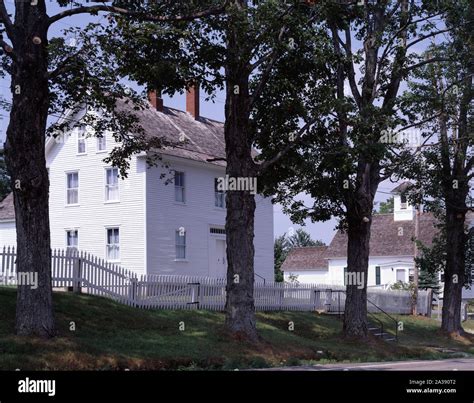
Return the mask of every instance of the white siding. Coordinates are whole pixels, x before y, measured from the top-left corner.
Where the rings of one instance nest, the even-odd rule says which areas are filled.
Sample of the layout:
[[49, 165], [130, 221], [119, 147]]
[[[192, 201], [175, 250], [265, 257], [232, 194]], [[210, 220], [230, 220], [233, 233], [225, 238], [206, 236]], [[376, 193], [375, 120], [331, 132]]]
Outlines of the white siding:
[[[47, 148], [47, 163], [50, 179], [50, 215], [52, 248], [66, 248], [66, 230], [78, 230], [78, 248], [101, 258], [106, 258], [106, 228], [116, 227], [120, 228], [120, 265], [139, 274], [151, 273], [162, 274], [210, 275], [210, 254], [214, 255], [213, 243], [216, 238], [225, 239], [225, 235], [210, 235], [210, 227], [224, 228], [226, 210], [215, 206], [214, 185], [215, 178], [225, 175], [224, 168], [183, 159], [170, 158], [171, 168], [185, 172], [185, 193], [186, 201], [184, 205], [174, 201], [174, 182], [165, 186], [165, 180], [160, 178], [161, 173], [168, 173], [168, 179], [172, 177], [168, 169], [160, 167], [148, 167], [144, 157], [132, 157], [127, 179], [119, 180], [119, 202], [105, 202], [105, 168], [109, 166], [102, 161], [116, 145], [112, 135], [107, 135], [107, 152], [97, 152], [97, 139], [93, 137], [86, 139], [86, 154], [77, 155], [77, 135], [73, 134], [62, 143], [51, 140]], [[256, 197], [255, 239], [255, 272], [268, 281], [274, 281], [273, 256], [273, 207], [269, 198]], [[79, 172], [79, 204], [70, 206], [66, 205], [66, 172]], [[186, 261], [175, 261], [175, 231], [182, 226], [186, 231]], [[14, 244], [15, 238], [14, 223], [0, 223], [0, 244]]]
[[407, 202], [406, 208], [404, 209], [401, 208], [401, 196], [399, 195], [394, 195], [394, 221], [400, 221], [413, 220], [414, 213], [414, 209], [412, 205], [411, 205]]
[[[105, 169], [108, 165], [102, 161], [116, 144], [111, 135], [107, 136], [107, 152], [97, 152], [97, 138], [87, 138], [87, 155], [77, 155], [77, 141], [76, 136], [72, 134], [64, 143], [56, 144], [47, 155], [47, 162], [50, 172], [50, 203], [51, 243], [53, 248], [64, 248], [66, 244], [65, 230], [73, 228], [79, 230], [79, 249], [105, 259], [106, 239], [106, 227], [120, 227], [120, 265], [141, 274], [146, 272], [145, 261], [144, 214], [145, 170], [145, 161], [141, 158], [135, 157], [131, 158], [128, 178], [119, 181], [120, 202], [116, 203], [105, 203]], [[66, 206], [66, 171], [79, 171], [79, 206]]]
[[[255, 236], [254, 240], [255, 250], [255, 273], [263, 277], [268, 281], [274, 281], [274, 238], [273, 215], [273, 205], [271, 202], [270, 198], [264, 198], [257, 195], [256, 200], [255, 225]], [[260, 280], [257, 276], [255, 280]]]
[[4, 222], [0, 222], [0, 248], [3, 248], [3, 246], [16, 246], [16, 233], [15, 222], [13, 221], [2, 221]]
[[[148, 272], [156, 274], [178, 274], [206, 276], [210, 275], [210, 250], [213, 246], [214, 238], [210, 233], [210, 227], [224, 228], [225, 222], [225, 209], [215, 207], [214, 192], [214, 179], [225, 174], [224, 168], [206, 165], [182, 159], [170, 158], [165, 158], [170, 168], [156, 167], [149, 168], [147, 172], [147, 226]], [[270, 200], [257, 196], [257, 204], [255, 232], [255, 263], [256, 273], [264, 277], [269, 281], [273, 281], [273, 208]], [[175, 202], [174, 183], [165, 184], [166, 178], [173, 178], [172, 169], [185, 173], [185, 204]], [[175, 261], [175, 233], [182, 226], [186, 232], [186, 261]], [[160, 178], [160, 174], [167, 174], [165, 179]]]
[[307, 284], [328, 284], [328, 270], [303, 270], [299, 271], [284, 272], [284, 281], [290, 281], [290, 275], [296, 275], [298, 283]]
[[[368, 278], [367, 282], [369, 286], [376, 286], [376, 266], [380, 266], [380, 285], [392, 284], [396, 282], [396, 276], [397, 270], [404, 270], [404, 281], [408, 283], [409, 271], [413, 266], [413, 259], [406, 257], [375, 257], [369, 259]], [[329, 264], [328, 271], [292, 271], [291, 273], [298, 275], [298, 281], [301, 283], [318, 283], [332, 285], [344, 285], [344, 267], [348, 267], [345, 259], [329, 259]], [[290, 273], [285, 273], [285, 281]]]

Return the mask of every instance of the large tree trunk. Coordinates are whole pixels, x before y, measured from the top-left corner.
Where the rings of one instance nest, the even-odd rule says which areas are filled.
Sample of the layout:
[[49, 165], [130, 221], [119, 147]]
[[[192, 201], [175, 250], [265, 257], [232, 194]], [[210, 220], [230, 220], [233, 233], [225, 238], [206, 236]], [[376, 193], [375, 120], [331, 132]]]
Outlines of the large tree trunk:
[[353, 338], [365, 338], [367, 334], [367, 290], [368, 266], [370, 250], [369, 246], [372, 220], [373, 202], [379, 181], [379, 175], [378, 164], [360, 162], [358, 168], [358, 186], [354, 194], [348, 196], [347, 209], [348, 238], [347, 253], [347, 269], [348, 281], [346, 285], [346, 298], [344, 314], [343, 332], [346, 337]]
[[465, 214], [461, 211], [457, 211], [448, 207], [446, 213], [446, 224], [447, 250], [443, 298], [442, 319], [441, 327], [445, 332], [460, 334], [464, 332], [461, 323], [461, 312], [462, 292], [465, 281], [465, 247], [467, 240], [465, 232]]
[[[11, 178], [14, 194], [17, 240], [17, 273], [29, 273], [30, 283], [18, 285], [16, 319], [16, 333], [20, 335], [34, 335], [48, 338], [54, 335], [54, 323], [52, 302], [50, 233], [48, 200], [49, 182], [45, 158], [45, 134], [49, 104], [47, 70], [47, 60], [46, 15], [43, 4], [34, 6], [27, 2], [21, 2], [16, 5], [15, 24], [17, 35], [14, 47], [19, 60], [13, 64], [12, 85], [13, 100], [5, 147], [7, 165]], [[32, 284], [37, 277], [37, 288]]]
[[[258, 340], [256, 328], [254, 297], [254, 234], [255, 196], [248, 191], [240, 189], [235, 191], [227, 191], [226, 201], [227, 205], [226, 226], [227, 253], [228, 263], [227, 275], [226, 318], [225, 324], [228, 331], [236, 337], [253, 341]], [[238, 23], [233, 19], [229, 24], [227, 49], [226, 76], [225, 134], [226, 150], [226, 174], [231, 178], [253, 178], [256, 173], [255, 165], [252, 158], [252, 144], [249, 123], [249, 79], [250, 69], [241, 50], [246, 47], [242, 42], [242, 37], [237, 27]], [[242, 9], [246, 6], [246, 0], [235, 0], [235, 6]]]
[[[227, 208], [226, 223], [227, 257], [228, 261], [227, 277], [226, 322], [227, 329], [236, 336], [254, 341], [257, 339], [254, 299], [254, 217], [256, 205], [254, 195], [241, 189], [234, 191], [228, 189], [226, 199]], [[234, 94], [234, 87], [228, 85], [227, 95], [225, 132], [227, 165], [226, 174], [231, 178], [250, 178], [254, 176], [254, 164], [251, 158], [251, 146], [248, 140], [248, 119], [247, 106], [248, 80], [240, 77], [239, 84], [239, 94]]]
[[[348, 337], [363, 338], [367, 336], [367, 277], [368, 271], [369, 249], [371, 222], [365, 222], [359, 214], [355, 213], [349, 217], [347, 236], [348, 234], [347, 266], [348, 279], [354, 278], [362, 283], [351, 284], [349, 280], [346, 285], [346, 297], [343, 329], [344, 335]], [[370, 213], [367, 218], [371, 219]]]

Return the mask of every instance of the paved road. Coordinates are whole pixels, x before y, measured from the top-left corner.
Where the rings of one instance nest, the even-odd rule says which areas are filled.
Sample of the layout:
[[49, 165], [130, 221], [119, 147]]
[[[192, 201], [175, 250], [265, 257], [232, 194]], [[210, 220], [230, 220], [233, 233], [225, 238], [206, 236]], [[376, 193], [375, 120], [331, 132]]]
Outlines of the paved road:
[[372, 371], [376, 370], [391, 371], [402, 371], [406, 370], [417, 371], [427, 371], [431, 370], [438, 371], [446, 371], [467, 370], [474, 371], [474, 359], [468, 358], [458, 358], [456, 359], [417, 361], [400, 361], [377, 363], [343, 364], [333, 364], [295, 367], [277, 368], [269, 369], [273, 370], [310, 371]]

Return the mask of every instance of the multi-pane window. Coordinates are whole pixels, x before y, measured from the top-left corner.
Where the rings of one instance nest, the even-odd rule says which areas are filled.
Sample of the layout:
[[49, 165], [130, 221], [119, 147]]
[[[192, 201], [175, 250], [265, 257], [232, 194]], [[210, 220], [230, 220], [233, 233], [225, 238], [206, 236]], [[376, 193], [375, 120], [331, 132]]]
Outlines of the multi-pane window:
[[105, 188], [106, 195], [105, 197], [106, 201], [119, 201], [118, 172], [118, 168], [107, 168], [106, 171], [106, 190]]
[[104, 136], [97, 138], [97, 151], [105, 151], [106, 149], [106, 137]]
[[107, 228], [107, 237], [106, 252], [107, 260], [112, 261], [116, 261], [120, 259], [120, 245], [119, 228]]
[[184, 172], [175, 171], [174, 174], [175, 196], [175, 201], [177, 202], [184, 203], [185, 201], [185, 176]]
[[215, 205], [216, 207], [225, 208], [225, 192], [221, 189], [219, 189], [219, 182], [217, 178], [215, 178], [214, 189], [215, 187]]
[[67, 230], [66, 233], [66, 244], [67, 250], [77, 250], [78, 248], [78, 230]]
[[376, 266], [375, 269], [375, 279], [376, 285], [380, 285], [381, 283], [381, 270], [380, 266]]
[[80, 154], [85, 154], [86, 152], [86, 127], [83, 125], [78, 128], [77, 136], [78, 141], [77, 146], [77, 153]]
[[67, 204], [78, 204], [79, 200], [78, 201], [79, 183], [79, 176], [78, 172], [69, 172], [71, 173], [67, 173]]
[[176, 259], [185, 259], [186, 257], [186, 232], [181, 229], [180, 229], [176, 231], [175, 243], [176, 247]]

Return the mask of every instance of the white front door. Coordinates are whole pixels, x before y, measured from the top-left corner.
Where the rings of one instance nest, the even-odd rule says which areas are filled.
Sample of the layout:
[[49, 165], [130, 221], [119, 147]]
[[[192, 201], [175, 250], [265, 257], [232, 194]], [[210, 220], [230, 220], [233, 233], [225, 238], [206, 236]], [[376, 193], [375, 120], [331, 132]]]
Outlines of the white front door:
[[226, 245], [226, 241], [221, 239], [215, 239], [215, 254], [214, 269], [212, 274], [211, 272], [211, 276], [216, 277], [226, 277], [227, 268]]

